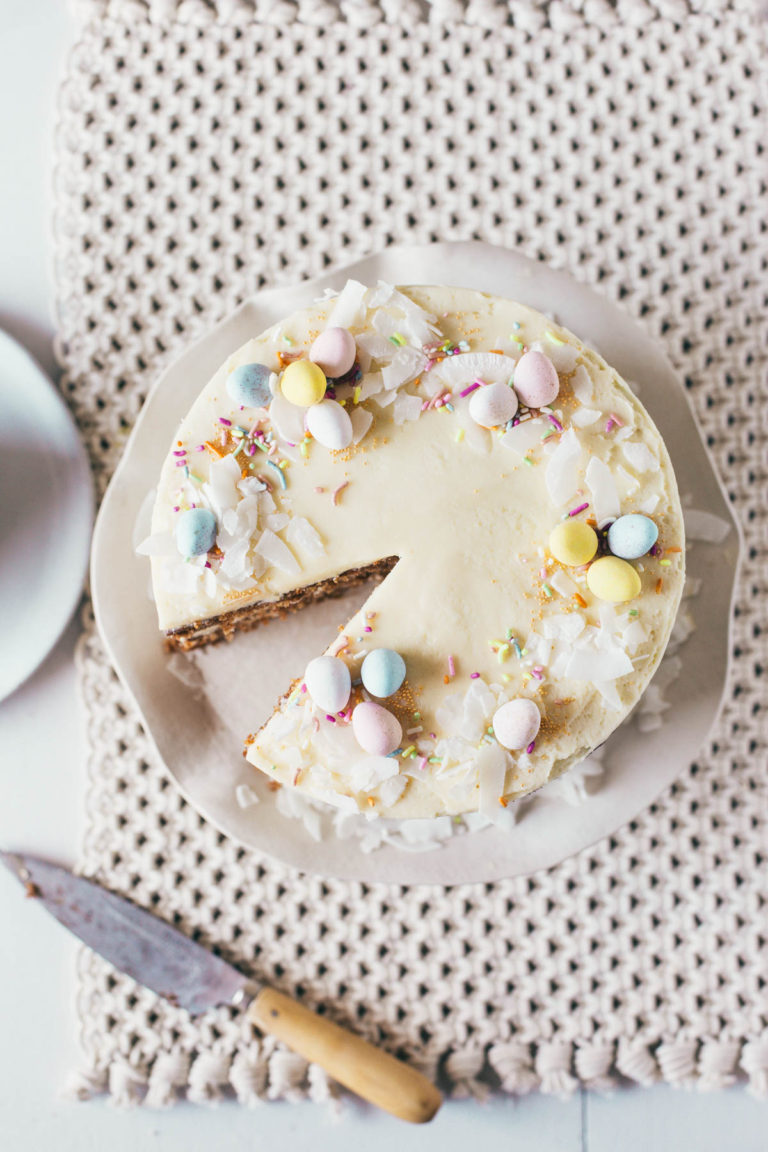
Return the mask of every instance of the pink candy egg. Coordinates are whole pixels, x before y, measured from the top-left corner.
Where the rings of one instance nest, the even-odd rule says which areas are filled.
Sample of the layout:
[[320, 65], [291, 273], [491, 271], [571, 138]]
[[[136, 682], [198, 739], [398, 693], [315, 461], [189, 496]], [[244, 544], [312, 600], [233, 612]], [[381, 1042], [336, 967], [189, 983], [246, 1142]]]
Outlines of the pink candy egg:
[[400, 744], [402, 737], [402, 728], [395, 716], [381, 705], [371, 702], [364, 702], [357, 705], [352, 716], [352, 726], [354, 735], [358, 743], [363, 750], [373, 755], [385, 756], [394, 751]]
[[527, 748], [538, 734], [541, 718], [537, 704], [526, 698], [516, 698], [502, 705], [495, 713], [492, 720], [494, 734], [499, 743], [505, 748], [512, 750], [521, 750]]
[[320, 367], [328, 378], [338, 378], [348, 372], [354, 364], [356, 356], [356, 346], [354, 338], [348, 330], [340, 327], [330, 327], [320, 334], [315, 340], [310, 349], [309, 359]]
[[540, 408], [553, 402], [557, 397], [559, 390], [559, 381], [557, 372], [551, 360], [542, 352], [533, 350], [523, 354], [516, 366], [513, 376], [513, 385], [521, 401], [530, 408]]

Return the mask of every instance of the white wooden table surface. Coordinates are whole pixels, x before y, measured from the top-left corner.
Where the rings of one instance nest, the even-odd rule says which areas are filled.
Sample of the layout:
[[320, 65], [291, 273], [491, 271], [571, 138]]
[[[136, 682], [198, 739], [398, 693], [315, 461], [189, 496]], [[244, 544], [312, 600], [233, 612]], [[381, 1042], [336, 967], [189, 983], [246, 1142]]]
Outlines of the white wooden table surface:
[[[25, 902], [15, 881], [0, 875], [0, 1148], [5, 1152], [128, 1152], [156, 1148], [174, 1152], [206, 1152], [214, 1145], [230, 1151], [292, 1148], [292, 1152], [316, 1152], [333, 1142], [338, 1152], [398, 1148], [454, 1152], [473, 1140], [487, 1149], [510, 1148], [543, 1152], [713, 1152], [768, 1152], [768, 1105], [752, 1099], [742, 1088], [719, 1094], [700, 1094], [660, 1087], [650, 1090], [622, 1089], [608, 1098], [584, 1093], [565, 1102], [536, 1095], [517, 1101], [496, 1099], [482, 1106], [472, 1102], [449, 1103], [429, 1129], [414, 1129], [350, 1105], [339, 1123], [315, 1105], [266, 1105], [252, 1112], [228, 1104], [212, 1110], [182, 1106], [168, 1112], [119, 1111], [101, 1102], [76, 1105], [60, 1098], [67, 1071], [77, 1060], [72, 996], [74, 945], [63, 930], [32, 902]], [[0, 0], [0, 172], [0, 325], [18, 338], [52, 371], [48, 223], [54, 92], [72, 29], [63, 0]], [[85, 747], [73, 665], [77, 626], [74, 622], [39, 671], [0, 708], [0, 845], [35, 851], [68, 864], [74, 860], [81, 818]]]

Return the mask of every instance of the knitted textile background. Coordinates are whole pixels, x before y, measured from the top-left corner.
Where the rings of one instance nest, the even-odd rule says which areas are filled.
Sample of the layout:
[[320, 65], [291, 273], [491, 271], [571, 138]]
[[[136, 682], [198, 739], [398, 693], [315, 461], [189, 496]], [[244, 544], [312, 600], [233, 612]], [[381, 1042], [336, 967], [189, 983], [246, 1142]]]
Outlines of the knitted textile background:
[[[88, 618], [79, 660], [92, 751], [84, 870], [278, 985], [422, 1067], [454, 1091], [562, 1092], [623, 1077], [718, 1087], [743, 1073], [757, 1093], [768, 1093], [766, 692], [768, 560], [766, 337], [766, 33], [749, 4], [658, 0], [507, 3], [503, 0], [297, 0], [86, 1], [59, 98], [56, 230], [59, 344], [65, 384], [103, 492], [150, 383], [187, 344], [263, 284], [288, 283], [396, 242], [481, 238], [571, 270], [634, 313], [679, 367], [743, 527], [746, 545], [733, 634], [734, 660], [725, 709], [711, 743], [654, 806], [615, 835], [548, 872], [492, 885], [398, 889], [303, 876], [231, 843], [186, 806], [153, 754]], [[262, 1097], [326, 1096], [332, 1090], [321, 1071], [253, 1033], [237, 1013], [221, 1009], [195, 1021], [83, 952], [79, 1010], [87, 1065], [76, 1083], [82, 1096], [106, 1088], [122, 1102], [170, 1103], [179, 1092], [201, 1101], [231, 1090], [246, 1104]]]

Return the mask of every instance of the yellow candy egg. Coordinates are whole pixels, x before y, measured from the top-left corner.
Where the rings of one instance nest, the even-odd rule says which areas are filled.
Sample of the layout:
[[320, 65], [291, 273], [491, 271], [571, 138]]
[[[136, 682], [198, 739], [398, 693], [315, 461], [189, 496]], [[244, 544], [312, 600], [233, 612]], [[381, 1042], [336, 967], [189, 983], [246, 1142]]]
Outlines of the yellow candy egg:
[[639, 574], [633, 566], [626, 561], [614, 556], [605, 556], [592, 563], [587, 573], [587, 583], [592, 593], [599, 599], [616, 603], [630, 601], [641, 592], [641, 582]]
[[557, 525], [550, 534], [549, 541], [549, 547], [553, 557], [565, 566], [578, 566], [588, 563], [596, 553], [598, 545], [597, 535], [591, 526], [584, 522], [570, 519]]
[[288, 401], [297, 406], [307, 408], [321, 401], [324, 397], [326, 389], [326, 376], [319, 366], [306, 359], [301, 359], [289, 363], [283, 372], [281, 386], [283, 394]]

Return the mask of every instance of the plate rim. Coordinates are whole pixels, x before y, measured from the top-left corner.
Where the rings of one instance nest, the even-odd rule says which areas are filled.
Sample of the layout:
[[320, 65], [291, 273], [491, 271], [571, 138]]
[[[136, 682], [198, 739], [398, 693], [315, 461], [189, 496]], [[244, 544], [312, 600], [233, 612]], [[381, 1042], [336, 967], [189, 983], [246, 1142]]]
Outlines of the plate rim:
[[[109, 512], [131, 458], [132, 444], [150, 415], [153, 401], [170, 374], [180, 371], [186, 361], [197, 362], [201, 348], [259, 307], [259, 298], [274, 292], [284, 292], [292, 287], [306, 291], [316, 285], [318, 290], [331, 279], [349, 276], [372, 259], [390, 257], [412, 258], [438, 248], [470, 252], [474, 250], [501, 252], [528, 267], [530, 275], [549, 274], [564, 282], [574, 282], [583, 290], [597, 297], [606, 308], [617, 311], [647, 347], [651, 347], [679, 388], [720, 497], [736, 542], [735, 558], [729, 572], [725, 662], [717, 705], [698, 747], [704, 747], [720, 717], [733, 667], [733, 612], [743, 560], [743, 532], [698, 420], [686, 387], [663, 347], [622, 304], [598, 293], [593, 286], [578, 278], [570, 269], [554, 268], [517, 250], [479, 240], [438, 242], [426, 245], [394, 245], [349, 263], [334, 266], [313, 277], [290, 284], [270, 285], [255, 293], [197, 338], [162, 370], [150, 389], [105, 494], [96, 519], [91, 552], [91, 585], [96, 623], [112, 665], [131, 698], [158, 759], [186, 801], [223, 834], [249, 850], [258, 852], [286, 867], [307, 871], [307, 865], [300, 865], [235, 832], [181, 782], [173, 768], [164, 760], [142, 709], [119, 663], [101, 617], [99, 560]], [[685, 768], [678, 764], [673, 775], [630, 816], [625, 816], [609, 832], [599, 828], [593, 836], [547, 865], [536, 864], [526, 871], [501, 871], [488, 878], [425, 879], [396, 877], [392, 879], [373, 877], [346, 869], [310, 869], [317, 874], [350, 880], [425, 887], [459, 883], [486, 883], [506, 877], [530, 875], [542, 867], [552, 867], [619, 830], [649, 806]], [[423, 860], [423, 854], [400, 853], [404, 861]], [[361, 862], [372, 859], [358, 851]], [[593, 343], [586, 333], [586, 343]], [[440, 855], [441, 848], [430, 855]]]
[[[45, 591], [47, 603], [56, 609], [51, 614], [52, 626], [43, 633], [37, 645], [25, 647], [17, 669], [9, 678], [7, 684], [0, 683], [0, 702], [8, 699], [24, 685], [39, 668], [59, 641], [73, 616], [82, 597], [88, 573], [95, 514], [95, 493], [90, 461], [75, 418], [59, 388], [30, 350], [6, 329], [0, 327], [0, 360], [9, 349], [25, 363], [25, 385], [30, 380], [36, 380], [36, 396], [41, 402], [40, 410], [49, 413], [55, 411], [66, 432], [66, 447], [71, 450], [71, 474], [72, 492], [70, 504], [67, 509], [71, 537], [75, 532], [80, 536], [70, 542], [73, 559], [68, 578], [62, 583], [60, 572], [52, 570]], [[73, 558], [79, 551], [79, 558], [76, 565]], [[71, 529], [73, 509], [75, 528]], [[51, 597], [51, 588], [57, 594]]]

